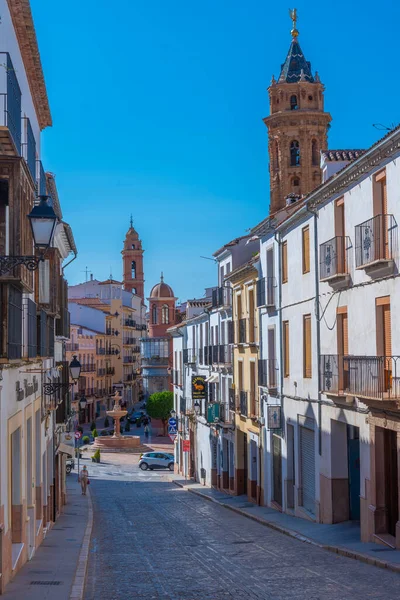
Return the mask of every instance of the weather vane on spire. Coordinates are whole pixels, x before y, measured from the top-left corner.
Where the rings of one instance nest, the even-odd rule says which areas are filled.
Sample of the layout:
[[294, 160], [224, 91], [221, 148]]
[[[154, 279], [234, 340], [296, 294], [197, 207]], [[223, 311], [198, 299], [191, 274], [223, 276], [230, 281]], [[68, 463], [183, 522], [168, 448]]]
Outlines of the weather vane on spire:
[[296, 39], [299, 34], [299, 33], [296, 27], [297, 23], [297, 18], [298, 20], [297, 13], [297, 9], [295, 8], [293, 9], [289, 9], [289, 14], [293, 24], [293, 29], [291, 30], [291, 34], [294, 40], [296, 40]]
[[160, 279], [162, 283], [164, 281], [163, 272], [161, 272], [161, 278]]
[[131, 213], [130, 220], [130, 227], [133, 228], [133, 217]]

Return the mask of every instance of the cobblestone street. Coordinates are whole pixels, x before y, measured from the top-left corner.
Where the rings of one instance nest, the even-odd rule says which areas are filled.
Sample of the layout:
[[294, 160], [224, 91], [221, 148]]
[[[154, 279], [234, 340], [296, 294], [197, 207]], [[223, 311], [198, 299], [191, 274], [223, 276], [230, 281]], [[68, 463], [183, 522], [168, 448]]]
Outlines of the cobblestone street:
[[314, 600], [383, 598], [387, 600], [399, 598], [400, 575], [330, 553], [288, 537], [187, 492], [168, 481], [162, 471], [141, 473], [131, 462], [118, 466], [115, 455], [112, 464], [90, 467], [92, 497], [94, 509], [94, 525], [90, 550], [85, 600], [100, 598], [107, 600], [136, 598], [143, 600], [160, 599], [187, 600], [258, 599], [279, 599]]

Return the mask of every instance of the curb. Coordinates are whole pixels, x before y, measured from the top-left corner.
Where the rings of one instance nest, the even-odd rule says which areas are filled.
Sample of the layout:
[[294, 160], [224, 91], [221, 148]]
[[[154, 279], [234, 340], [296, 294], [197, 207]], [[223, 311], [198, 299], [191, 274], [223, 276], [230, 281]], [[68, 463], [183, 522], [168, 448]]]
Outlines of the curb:
[[77, 567], [70, 595], [70, 600], [82, 600], [83, 598], [85, 583], [86, 579], [90, 542], [93, 525], [93, 506], [89, 487], [87, 488], [88, 500], [88, 520], [79, 555]]
[[177, 480], [170, 479], [174, 484], [195, 495], [219, 505], [269, 528], [302, 542], [312, 545], [327, 551], [371, 565], [398, 573], [400, 573], [400, 564], [391, 563], [387, 561], [376, 559], [366, 554], [348, 549], [340, 546], [326, 545], [316, 541], [295, 531], [282, 526], [257, 516], [246, 513], [241, 509], [219, 501], [218, 499], [208, 496], [199, 491], [186, 486], [184, 482]]

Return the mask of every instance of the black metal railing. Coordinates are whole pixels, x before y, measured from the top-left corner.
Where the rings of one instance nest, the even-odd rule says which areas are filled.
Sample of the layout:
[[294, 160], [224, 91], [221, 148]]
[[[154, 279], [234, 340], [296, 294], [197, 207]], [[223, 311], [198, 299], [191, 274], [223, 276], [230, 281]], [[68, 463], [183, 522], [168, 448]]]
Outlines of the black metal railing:
[[127, 337], [123, 340], [123, 344], [126, 345], [132, 345], [136, 343], [136, 338], [132, 337]]
[[241, 415], [246, 416], [248, 415], [248, 392], [246, 391], [240, 391], [238, 397], [238, 402], [237, 407], [240, 412]]
[[320, 245], [320, 281], [338, 275], [343, 275], [348, 273], [348, 254], [351, 243], [349, 236], [337, 236]]
[[135, 346], [132, 348], [132, 352], [136, 353], [140, 353], [140, 346]]
[[123, 363], [125, 364], [129, 364], [134, 362], [132, 356], [124, 356], [123, 359]]
[[258, 362], [258, 385], [266, 387], [271, 391], [276, 390], [278, 386], [278, 380], [279, 368], [277, 359], [260, 359]]
[[32, 177], [34, 183], [36, 179], [36, 143], [29, 118], [24, 117], [25, 129], [24, 133], [25, 135], [25, 140], [22, 144], [22, 153]]
[[22, 122], [21, 115], [21, 91], [11, 59], [8, 53], [0, 53], [0, 61], [5, 54], [6, 58], [4, 67], [6, 72], [6, 93], [0, 93], [0, 123], [6, 126], [10, 132], [19, 155], [21, 152], [21, 126]]
[[212, 351], [212, 364], [218, 364], [219, 362], [219, 346], [215, 345], [214, 345], [211, 347]]
[[124, 322], [124, 326], [129, 327], [136, 327], [136, 321], [132, 319], [125, 319]]
[[212, 308], [224, 307], [228, 307], [232, 305], [232, 288], [223, 286], [217, 288], [212, 291]]
[[328, 394], [350, 395], [377, 400], [400, 400], [400, 356], [394, 356], [354, 356], [332, 355], [322, 355], [320, 361], [320, 375], [322, 391]]
[[356, 267], [359, 268], [378, 261], [392, 259], [397, 245], [397, 224], [393, 216], [389, 214], [380, 214], [355, 227], [355, 239]]
[[257, 280], [257, 307], [264, 306], [270, 307], [275, 306], [275, 290], [277, 286], [277, 281], [275, 277], [265, 277]]
[[114, 375], [115, 373], [115, 368], [113, 367], [107, 367], [106, 369], [106, 373], [104, 374], [109, 375]]
[[100, 368], [98, 369], [97, 370], [97, 376], [102, 377], [103, 375], [104, 377], [106, 373], [106, 369], [104, 368]]
[[232, 362], [232, 347], [228, 344], [224, 344], [226, 345], [220, 345], [219, 348], [219, 363], [222, 364], [231, 364]]
[[106, 349], [102, 347], [98, 347], [97, 349], [96, 347], [96, 354], [99, 355], [105, 355], [106, 353]]
[[183, 356], [183, 362], [184, 364], [195, 363], [197, 359], [196, 351], [193, 349], [183, 349], [182, 358]]
[[81, 372], [95, 372], [96, 370], [96, 368], [94, 364], [82, 364], [81, 368]]
[[235, 389], [233, 388], [229, 388], [228, 391], [229, 404], [229, 408], [232, 412], [233, 411], [235, 410]]
[[243, 318], [236, 321], [235, 326], [235, 344], [249, 344], [256, 343], [257, 339], [256, 328], [256, 324], [254, 319], [248, 318]]
[[47, 188], [47, 184], [46, 180], [45, 173], [42, 162], [38, 158], [36, 161], [36, 180], [37, 194], [38, 196], [42, 195], [46, 195]]

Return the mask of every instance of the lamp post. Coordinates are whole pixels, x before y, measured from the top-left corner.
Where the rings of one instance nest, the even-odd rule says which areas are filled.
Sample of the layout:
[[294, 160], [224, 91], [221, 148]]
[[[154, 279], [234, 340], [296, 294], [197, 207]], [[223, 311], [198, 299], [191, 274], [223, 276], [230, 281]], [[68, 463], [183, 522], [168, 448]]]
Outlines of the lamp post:
[[72, 382], [64, 383], [45, 382], [43, 385], [44, 395], [52, 395], [56, 393], [61, 389], [65, 394], [79, 379], [81, 371], [81, 365], [75, 354], [69, 365], [69, 372]]
[[40, 251], [39, 257], [32, 255], [22, 256], [18, 255], [14, 256], [10, 255], [0, 256], [0, 275], [10, 272], [16, 267], [23, 264], [28, 270], [33, 271], [37, 269], [40, 262], [44, 260], [45, 253], [51, 245], [58, 218], [53, 208], [48, 201], [49, 196], [40, 196], [40, 201], [38, 205], [34, 207], [27, 217], [30, 223], [35, 248]]

